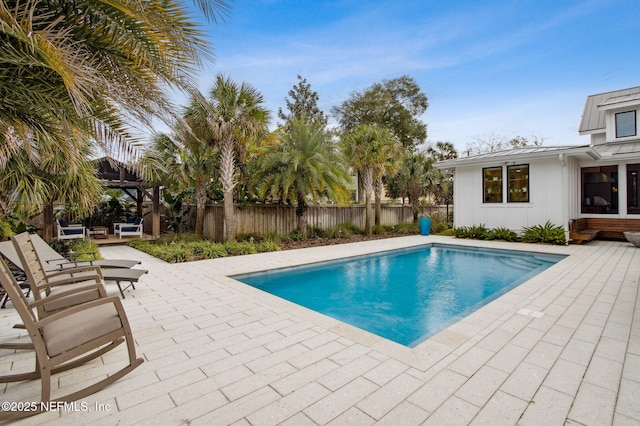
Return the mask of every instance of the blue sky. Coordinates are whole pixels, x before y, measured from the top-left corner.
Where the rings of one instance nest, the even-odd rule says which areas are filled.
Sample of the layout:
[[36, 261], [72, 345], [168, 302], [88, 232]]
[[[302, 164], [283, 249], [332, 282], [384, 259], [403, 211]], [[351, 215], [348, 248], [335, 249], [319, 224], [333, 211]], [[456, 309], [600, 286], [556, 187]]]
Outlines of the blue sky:
[[578, 135], [577, 130], [587, 95], [640, 85], [640, 57], [638, 53], [640, 5], [639, 0], [424, 0], [420, 1], [346, 0], [322, 1], [264, 0], [230, 1], [231, 13], [224, 21], [207, 26], [215, 51], [216, 62], [201, 70], [200, 89], [207, 94], [217, 73], [251, 84], [264, 95], [266, 105], [272, 112], [272, 128], [277, 120], [276, 112], [301, 74], [319, 94], [319, 107], [326, 112], [346, 99], [352, 91], [360, 91], [374, 83], [406, 74], [414, 78], [428, 97], [430, 106], [422, 118], [428, 125], [428, 141], [451, 141], [459, 150], [478, 139], [519, 136], [544, 138], [544, 145], [587, 144], [590, 139]]

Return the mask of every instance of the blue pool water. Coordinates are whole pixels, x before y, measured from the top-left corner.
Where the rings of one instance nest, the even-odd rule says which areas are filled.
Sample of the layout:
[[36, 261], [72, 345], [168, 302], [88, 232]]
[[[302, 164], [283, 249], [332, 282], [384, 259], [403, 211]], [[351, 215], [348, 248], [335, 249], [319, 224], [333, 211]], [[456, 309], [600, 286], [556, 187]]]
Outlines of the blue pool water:
[[399, 250], [300, 267], [237, 276], [233, 278], [267, 292], [407, 346], [414, 346], [559, 261], [564, 257], [549, 255], [437, 245], [431, 245], [410, 249]]

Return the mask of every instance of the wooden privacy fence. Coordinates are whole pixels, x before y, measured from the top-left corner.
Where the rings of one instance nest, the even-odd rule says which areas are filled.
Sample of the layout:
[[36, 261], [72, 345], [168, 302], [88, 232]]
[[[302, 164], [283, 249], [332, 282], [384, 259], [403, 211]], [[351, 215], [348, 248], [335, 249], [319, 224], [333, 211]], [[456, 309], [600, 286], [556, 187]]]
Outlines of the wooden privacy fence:
[[[236, 234], [257, 234], [262, 235], [270, 233], [285, 235], [296, 229], [297, 222], [295, 214], [295, 207], [283, 205], [249, 205], [243, 206], [235, 205]], [[344, 224], [350, 223], [360, 228], [364, 228], [365, 222], [365, 207], [361, 205], [352, 206], [310, 206], [307, 212], [308, 226], [324, 229], [329, 229]], [[208, 205], [205, 210], [204, 229], [204, 237], [217, 241], [221, 241], [223, 237], [223, 205]], [[412, 211], [410, 206], [383, 206], [381, 210], [381, 225], [396, 225], [402, 223], [411, 223], [413, 219]], [[446, 208], [438, 206], [433, 206], [426, 209], [425, 214], [430, 214], [438, 212], [444, 214]], [[192, 231], [195, 224], [195, 206], [191, 207], [190, 214], [190, 227]]]

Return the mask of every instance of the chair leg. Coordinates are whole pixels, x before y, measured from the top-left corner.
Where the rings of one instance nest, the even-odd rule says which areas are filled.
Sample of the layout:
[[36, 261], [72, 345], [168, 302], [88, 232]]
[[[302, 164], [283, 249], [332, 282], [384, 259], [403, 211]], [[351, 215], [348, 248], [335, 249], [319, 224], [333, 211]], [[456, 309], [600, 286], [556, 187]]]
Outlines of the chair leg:
[[116, 283], [119, 289], [119, 290], [123, 300], [125, 297], [124, 291], [128, 289], [130, 287], [135, 290], [134, 281], [129, 281], [130, 284], [123, 288], [121, 285], [121, 281], [117, 280], [116, 279]]

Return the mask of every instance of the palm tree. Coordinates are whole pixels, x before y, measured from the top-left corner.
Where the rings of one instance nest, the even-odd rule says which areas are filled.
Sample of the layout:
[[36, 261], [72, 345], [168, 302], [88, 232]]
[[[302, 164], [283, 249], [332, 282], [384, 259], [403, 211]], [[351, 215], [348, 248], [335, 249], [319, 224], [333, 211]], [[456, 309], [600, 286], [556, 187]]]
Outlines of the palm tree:
[[236, 184], [236, 163], [243, 161], [248, 144], [253, 140], [263, 137], [268, 133], [267, 125], [269, 121], [269, 114], [267, 109], [263, 107], [263, 97], [257, 90], [245, 83], [239, 84], [219, 74], [210, 93], [210, 100], [196, 99], [191, 104], [189, 112], [190, 116], [189, 123], [192, 130], [201, 140], [206, 140], [209, 145], [218, 149], [219, 157], [219, 178], [223, 193], [224, 240], [229, 241], [235, 239], [235, 224], [233, 191]]
[[[0, 44], [5, 47], [0, 52], [0, 96], [3, 100], [0, 110], [0, 153], [5, 159], [20, 149], [32, 149], [29, 158], [37, 164], [38, 150], [49, 144], [63, 145], [68, 143], [70, 135], [79, 133], [107, 148], [116, 147], [130, 153], [133, 138], [127, 123], [149, 123], [152, 116], [162, 116], [172, 109], [166, 88], [170, 87], [188, 90], [195, 85], [196, 70], [201, 64], [201, 58], [210, 58], [210, 49], [204, 33], [196, 24], [184, 0], [167, 0], [160, 2], [129, 0], [102, 1], [98, 0], [54, 0], [45, 2], [8, 0], [0, 2]], [[195, 0], [209, 18], [227, 10], [223, 0], [207, 1]]]
[[324, 130], [321, 122], [306, 123], [303, 119], [293, 119], [289, 124], [288, 132], [283, 133], [283, 141], [260, 160], [260, 172], [256, 177], [259, 196], [263, 198], [269, 197], [296, 205], [297, 229], [305, 237], [307, 233], [307, 213], [309, 199], [315, 202], [325, 197], [338, 202], [347, 202], [349, 195], [350, 176], [343, 157], [339, 155], [329, 133]]
[[97, 177], [94, 164], [90, 161], [91, 151], [87, 141], [81, 138], [69, 138], [66, 144], [61, 146], [53, 145], [42, 146], [39, 152], [37, 167], [29, 156], [33, 154], [29, 148], [22, 146], [17, 146], [10, 157], [0, 163], [0, 199], [2, 199], [2, 216], [7, 218], [13, 211], [22, 217], [44, 210], [44, 222], [43, 237], [48, 241], [52, 238], [53, 202], [63, 203], [67, 211], [72, 212], [79, 216], [90, 212], [99, 201], [103, 191], [103, 187]]
[[[190, 126], [191, 116], [187, 108], [184, 118], [176, 122], [173, 128], [173, 135], [159, 134], [154, 138], [153, 143], [147, 155], [157, 160], [155, 168], [164, 172], [159, 180], [178, 190], [184, 190], [188, 188], [193, 188], [196, 205], [196, 212], [195, 235], [203, 236], [205, 208], [208, 196], [208, 188], [210, 181], [217, 172], [217, 153], [207, 142], [194, 133]], [[192, 99], [191, 107], [197, 107], [194, 103]]]
[[375, 219], [374, 221], [376, 226], [380, 226], [381, 206], [381, 202], [383, 186], [383, 182], [385, 178], [391, 178], [398, 171], [402, 164], [402, 157], [397, 153], [402, 152], [403, 147], [398, 138], [397, 138], [391, 132], [383, 138], [381, 149], [386, 157], [386, 160], [382, 163], [378, 165], [374, 173], [375, 178], [374, 187], [375, 213], [374, 215]]
[[390, 157], [397, 155], [399, 143], [389, 130], [373, 125], [358, 125], [353, 131], [345, 134], [342, 139], [342, 148], [345, 155], [349, 160], [351, 165], [362, 177], [365, 207], [365, 231], [368, 236], [372, 233], [371, 208], [370, 198], [373, 189], [374, 179], [384, 176], [384, 171]]
[[436, 161], [440, 161], [457, 158], [458, 157], [458, 153], [453, 144], [450, 142], [437, 141], [434, 145], [429, 146], [426, 151], [428, 155], [432, 157]]
[[393, 194], [404, 197], [408, 196], [412, 207], [414, 224], [418, 222], [418, 217], [421, 211], [419, 199], [427, 194], [437, 183], [440, 176], [439, 170], [432, 167], [433, 159], [422, 152], [414, 152], [406, 155], [401, 168], [397, 174], [392, 178], [389, 186], [393, 189]]

